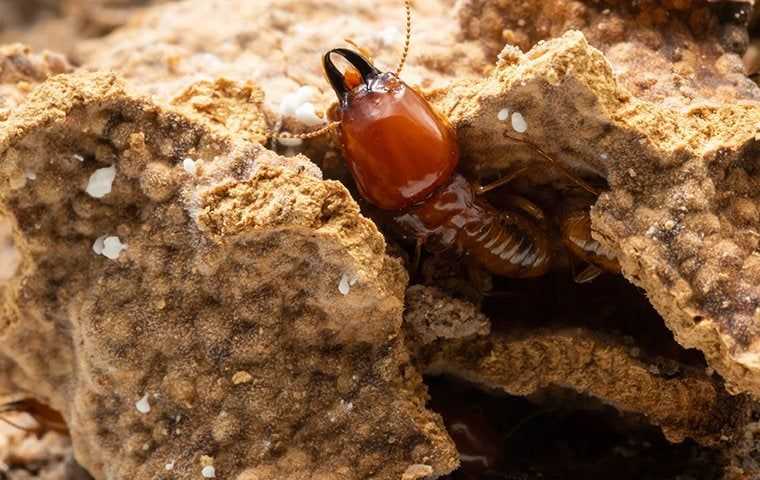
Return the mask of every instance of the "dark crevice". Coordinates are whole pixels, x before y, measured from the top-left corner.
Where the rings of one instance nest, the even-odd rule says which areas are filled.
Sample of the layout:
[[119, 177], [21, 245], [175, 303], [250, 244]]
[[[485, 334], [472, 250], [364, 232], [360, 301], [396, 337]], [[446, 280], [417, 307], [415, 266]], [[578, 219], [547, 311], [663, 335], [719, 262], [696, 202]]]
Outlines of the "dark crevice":
[[[669, 443], [658, 429], [639, 416], [623, 415], [613, 408], [570, 391], [558, 389], [544, 392], [525, 398], [485, 392], [462, 382], [443, 377], [426, 378], [431, 394], [430, 408], [441, 414], [464, 459], [486, 456], [492, 465], [487, 469], [481, 468], [479, 461], [464, 461], [461, 468], [446, 478], [450, 480], [594, 479], [639, 480], [691, 479], [707, 480], [720, 478], [726, 461], [719, 450], [702, 447], [691, 441], [675, 444]], [[463, 424], [469, 427], [471, 436], [463, 435]]]
[[513, 329], [517, 327], [583, 327], [620, 338], [645, 354], [661, 357], [688, 365], [700, 367], [706, 366], [703, 355], [695, 349], [686, 350], [678, 344], [662, 318], [650, 303], [644, 291], [633, 285], [620, 275], [605, 274], [588, 283], [578, 284], [573, 281], [571, 272], [559, 270], [537, 279], [517, 280], [502, 278], [494, 278], [494, 290], [504, 292], [502, 296], [492, 296], [485, 298], [482, 307], [483, 311], [491, 320], [495, 331]]

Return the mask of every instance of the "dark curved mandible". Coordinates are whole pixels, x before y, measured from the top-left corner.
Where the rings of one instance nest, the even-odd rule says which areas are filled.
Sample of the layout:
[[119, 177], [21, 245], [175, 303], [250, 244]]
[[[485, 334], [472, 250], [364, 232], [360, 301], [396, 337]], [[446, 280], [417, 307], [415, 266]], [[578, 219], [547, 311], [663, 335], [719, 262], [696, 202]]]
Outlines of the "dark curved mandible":
[[348, 92], [348, 90], [345, 84], [343, 75], [334, 64], [331, 58], [331, 54], [338, 54], [359, 71], [365, 83], [371, 78], [381, 74], [382, 73], [366, 59], [359, 54], [349, 49], [341, 48], [337, 48], [329, 51], [323, 56], [323, 66], [327, 77], [339, 98], [343, 100]]

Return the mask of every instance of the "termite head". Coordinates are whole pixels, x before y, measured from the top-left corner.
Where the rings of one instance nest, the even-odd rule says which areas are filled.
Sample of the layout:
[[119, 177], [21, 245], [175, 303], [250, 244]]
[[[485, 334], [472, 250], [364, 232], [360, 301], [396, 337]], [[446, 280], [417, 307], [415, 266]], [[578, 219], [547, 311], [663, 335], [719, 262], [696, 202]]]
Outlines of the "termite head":
[[[436, 112], [423, 96], [408, 86], [393, 73], [380, 71], [368, 60], [352, 50], [340, 48], [327, 52], [323, 58], [325, 73], [339, 100], [335, 121], [339, 121], [345, 157], [362, 196], [376, 207], [388, 210], [402, 210], [422, 201], [440, 186], [448, 181], [458, 162], [459, 152], [454, 132], [447, 120]], [[343, 74], [333, 62], [333, 55], [339, 55], [352, 66]]]

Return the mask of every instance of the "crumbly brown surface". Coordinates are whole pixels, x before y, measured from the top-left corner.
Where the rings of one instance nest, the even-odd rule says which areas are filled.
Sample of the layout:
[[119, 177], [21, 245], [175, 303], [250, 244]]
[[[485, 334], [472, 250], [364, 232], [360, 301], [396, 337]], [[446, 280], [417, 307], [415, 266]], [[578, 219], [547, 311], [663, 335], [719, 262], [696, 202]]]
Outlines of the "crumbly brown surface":
[[659, 426], [670, 441], [678, 443], [689, 437], [707, 446], [728, 445], [738, 440], [749, 417], [750, 402], [746, 396], [734, 397], [725, 392], [719, 380], [706, 375], [704, 369], [679, 367], [671, 371], [662, 371], [656, 364], [639, 357], [635, 350], [617, 339], [582, 329], [563, 330], [516, 330], [506, 335], [502, 333], [471, 341], [444, 341], [426, 349], [422, 355], [425, 371], [430, 374], [448, 374], [514, 395], [527, 396], [551, 387], [562, 387], [599, 399], [623, 412], [646, 415], [649, 422]]
[[[487, 80], [473, 84], [462, 83], [438, 104], [443, 108], [452, 104], [450, 117], [460, 130], [460, 141], [469, 154], [472, 169], [494, 168], [494, 160], [505, 169], [514, 168], [530, 150], [501, 135], [511, 127], [498, 119], [498, 112], [505, 107], [520, 112], [528, 127], [522, 138], [534, 141], [548, 153], [578, 172], [596, 172], [607, 179], [610, 190], [601, 194], [591, 213], [596, 237], [618, 253], [627, 279], [644, 288], [681, 345], [702, 350], [711, 366], [723, 375], [733, 391], [760, 394], [760, 381], [755, 340], [760, 323], [760, 280], [755, 271], [759, 227], [757, 185], [760, 178], [757, 168], [760, 102], [706, 103], [679, 112], [634, 97], [617, 83], [607, 60], [577, 32], [571, 32], [558, 39], [544, 43], [524, 55], [509, 48], [503, 52], [500, 65]], [[515, 155], [495, 155], [512, 150]]]
[[63, 55], [45, 51], [41, 53], [32, 53], [31, 48], [18, 44], [0, 46], [0, 125], [10, 116], [11, 111], [19, 105], [23, 99], [31, 90], [34, 84], [46, 80], [49, 76], [72, 71], [72, 67]]
[[[591, 210], [595, 238], [619, 256], [625, 278], [642, 289], [662, 317], [657, 326], [681, 345], [653, 345], [641, 336], [566, 324], [561, 316], [549, 325], [492, 327], [512, 312], [487, 316], [481, 306], [452, 296], [460, 285], [480, 288], [459, 263], [442, 268], [453, 280], [423, 271], [427, 285], [412, 285], [400, 261], [388, 254], [383, 233], [361, 211], [345, 185], [323, 177], [346, 178], [334, 138], [274, 145], [261, 132], [276, 125], [297, 132], [313, 128], [281, 115], [288, 98], [301, 86], [314, 86], [313, 105], [321, 116], [335, 100], [321, 73], [321, 52], [350, 38], [370, 51], [381, 68], [393, 69], [403, 42], [400, 1], [198, 0], [145, 2], [69, 1], [0, 4], [0, 42], [23, 40], [70, 56], [14, 45], [0, 47], [0, 322], [3, 390], [29, 393], [61, 411], [69, 424], [74, 456], [96, 478], [200, 478], [203, 467], [213, 466], [217, 479], [420, 479], [448, 474], [460, 461], [440, 416], [430, 410], [423, 375], [452, 375], [492, 392], [535, 398], [560, 386], [660, 429], [669, 442], [691, 441], [723, 456], [727, 478], [757, 475], [757, 399], [760, 395], [760, 188], [760, 89], [742, 72], [751, 2], [628, 2], [428, 0], [415, 1], [412, 53], [401, 78], [420, 88], [457, 129], [464, 174], [494, 178], [525, 164], [531, 168], [513, 187], [534, 195], [550, 215], [584, 196], [559, 168], [548, 168], [531, 149], [504, 134], [534, 142], [568, 170], [602, 189]], [[61, 478], [70, 446], [58, 437], [55, 449], [26, 437], [40, 451], [58, 452], [10, 478]], [[103, 196], [96, 178], [116, 174]], [[700, 351], [698, 360], [683, 360], [683, 347]]]
[[[400, 331], [405, 274], [398, 263], [384, 256], [384, 240], [372, 223], [362, 217], [342, 184], [319, 180], [319, 172], [303, 157], [283, 159], [255, 144], [216, 133], [205, 124], [130, 96], [112, 75], [86, 74], [51, 79], [9, 119], [1, 139], [5, 216], [13, 219], [15, 246], [23, 258], [16, 276], [4, 284], [4, 353], [25, 367], [20, 386], [46, 399], [69, 419], [77, 460], [98, 478], [145, 478], [171, 464], [174, 474], [188, 477], [201, 473], [201, 456], [210, 456], [216, 471], [230, 478], [290, 478], [337, 473], [344, 478], [398, 478], [410, 465], [421, 464], [443, 474], [456, 466], [455, 450], [436, 416], [424, 410], [424, 388], [411, 368]], [[99, 200], [84, 192], [91, 174], [109, 164], [117, 168], [112, 192]], [[93, 245], [102, 234], [116, 236], [127, 246], [116, 261], [93, 253]], [[342, 275], [351, 276], [352, 290], [344, 295], [338, 290]], [[252, 381], [236, 385], [232, 380], [239, 371], [251, 374]], [[180, 165], [188, 157], [197, 162], [195, 176]], [[57, 151], [54, 160], [44, 158], [47, 151]]]
[[751, 14], [753, 1], [712, 2], [700, 0], [678, 0], [626, 2], [620, 1], [587, 2], [574, 0], [543, 0], [528, 2], [464, 0], [459, 11], [459, 21], [465, 38], [480, 40], [492, 55], [499, 54], [506, 42], [527, 51], [540, 42], [560, 36], [569, 30], [580, 30], [592, 45], [604, 53], [621, 85], [639, 98], [657, 102], [672, 108], [682, 107], [708, 97], [719, 102], [760, 98], [755, 84], [744, 74], [740, 58], [749, 42], [746, 26]]
[[408, 340], [414, 345], [422, 346], [430, 344], [439, 339], [453, 339], [487, 335], [490, 331], [490, 323], [487, 317], [472, 304], [466, 301], [450, 297], [437, 288], [420, 285], [415, 285], [406, 290], [406, 309], [404, 320], [408, 333]]

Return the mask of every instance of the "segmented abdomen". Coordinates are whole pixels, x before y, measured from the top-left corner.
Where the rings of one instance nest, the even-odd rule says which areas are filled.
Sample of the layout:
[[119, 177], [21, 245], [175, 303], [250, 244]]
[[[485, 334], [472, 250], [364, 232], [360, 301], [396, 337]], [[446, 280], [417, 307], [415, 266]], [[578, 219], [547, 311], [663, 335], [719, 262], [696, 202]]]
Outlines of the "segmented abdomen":
[[476, 195], [470, 183], [462, 175], [454, 174], [449, 183], [420, 205], [394, 218], [395, 223], [407, 236], [424, 239], [430, 250], [456, 249], [461, 253], [472, 257], [487, 270], [497, 275], [516, 278], [541, 276], [548, 270], [551, 260], [551, 250], [546, 233], [530, 218], [518, 212], [497, 210], [484, 199]]
[[548, 270], [551, 260], [551, 251], [547, 236], [533, 220], [517, 212], [499, 211], [477, 198], [474, 207], [476, 214], [471, 216], [471, 220], [460, 230], [458, 241], [462, 249], [477, 259], [481, 265], [494, 274], [516, 278], [541, 276]]

